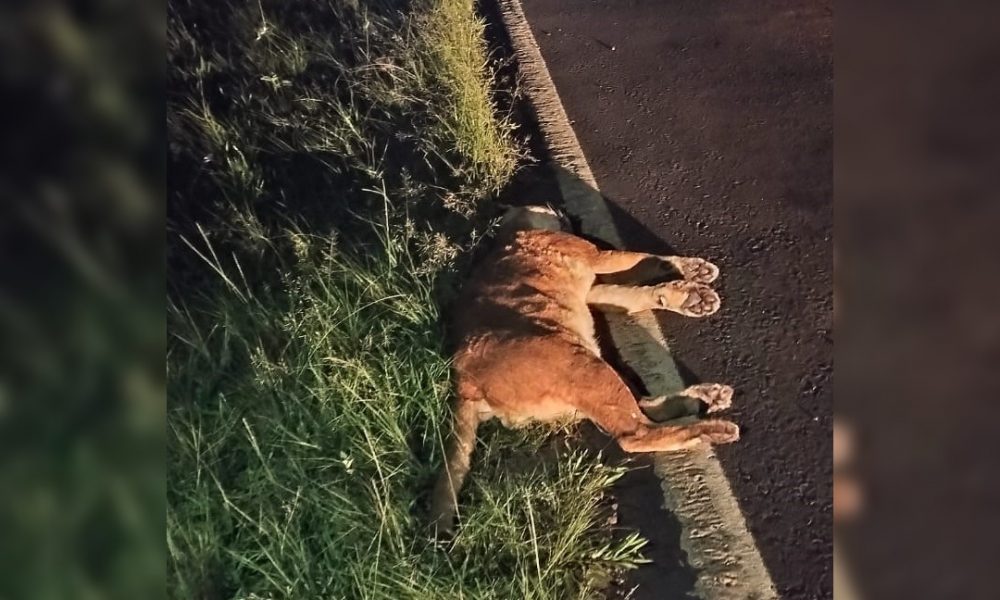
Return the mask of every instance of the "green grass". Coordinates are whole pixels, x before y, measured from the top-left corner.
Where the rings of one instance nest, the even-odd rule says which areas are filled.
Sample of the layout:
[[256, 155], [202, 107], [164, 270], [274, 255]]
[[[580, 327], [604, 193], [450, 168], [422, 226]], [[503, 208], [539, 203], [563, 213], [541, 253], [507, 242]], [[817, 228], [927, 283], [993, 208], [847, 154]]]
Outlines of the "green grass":
[[168, 591], [171, 598], [560, 598], [593, 596], [615, 570], [636, 564], [642, 543], [636, 536], [612, 541], [600, 502], [620, 473], [544, 428], [510, 432], [494, 425], [484, 427], [469, 482], [461, 498], [462, 523], [447, 547], [433, 541], [425, 524], [427, 495], [441, 458], [451, 384], [441, 316], [490, 215], [488, 201], [511, 176], [519, 155], [509, 127], [490, 101], [491, 70], [471, 1], [428, 0], [411, 4], [370, 2], [199, 3], [176, 0], [169, 5], [170, 271], [168, 378]]

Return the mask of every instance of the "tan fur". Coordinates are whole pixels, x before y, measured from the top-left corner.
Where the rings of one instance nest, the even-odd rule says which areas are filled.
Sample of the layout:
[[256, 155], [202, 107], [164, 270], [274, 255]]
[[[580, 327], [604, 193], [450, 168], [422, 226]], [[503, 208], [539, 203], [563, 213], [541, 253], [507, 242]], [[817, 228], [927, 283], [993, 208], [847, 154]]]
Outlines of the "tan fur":
[[[665, 414], [665, 398], [642, 399], [643, 408], [615, 370], [601, 358], [589, 305], [635, 312], [650, 309], [664, 309], [699, 318], [719, 309], [719, 297], [708, 285], [718, 274], [718, 269], [705, 260], [685, 257], [658, 257], [641, 253], [601, 250], [589, 242], [559, 229], [566, 226], [553, 211], [538, 206], [507, 211], [498, 238], [498, 248], [485, 259], [466, 287], [453, 317], [458, 344], [454, 357], [456, 388], [454, 433], [443, 470], [432, 497], [432, 517], [439, 534], [450, 531], [462, 482], [468, 471], [478, 423], [494, 416], [510, 427], [525, 422], [584, 418], [592, 420], [629, 452], [669, 451], [689, 448], [700, 443], [724, 443], [738, 440], [738, 426], [724, 420], [704, 420], [682, 425], [657, 425], [656, 414]], [[657, 286], [593, 285], [597, 274], [625, 271], [650, 257], [672, 265], [685, 279]], [[708, 383], [690, 388], [680, 395], [705, 403], [713, 411], [729, 406], [733, 388]]]

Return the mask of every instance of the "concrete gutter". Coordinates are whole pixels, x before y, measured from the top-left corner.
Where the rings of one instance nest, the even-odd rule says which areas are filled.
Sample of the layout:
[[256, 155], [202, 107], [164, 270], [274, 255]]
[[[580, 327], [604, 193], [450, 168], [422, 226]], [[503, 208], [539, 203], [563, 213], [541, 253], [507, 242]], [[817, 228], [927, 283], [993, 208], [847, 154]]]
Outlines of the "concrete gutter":
[[[710, 448], [695, 451], [657, 454], [654, 459], [654, 471], [661, 481], [664, 507], [677, 518], [682, 528], [681, 546], [696, 574], [695, 593], [705, 600], [771, 599], [779, 596], [747, 527], [741, 511], [718, 461]], [[545, 145], [556, 167], [555, 171], [566, 210], [580, 220], [582, 232], [620, 248], [625, 247], [570, 123], [518, 0], [499, 0], [501, 18], [509, 36], [518, 65], [520, 87], [536, 117]], [[654, 314], [646, 312], [634, 315], [611, 313], [606, 315], [612, 339], [622, 358], [640, 377], [652, 395], [668, 394], [683, 389], [684, 383]], [[680, 598], [681, 590], [656, 590], [662, 598]]]

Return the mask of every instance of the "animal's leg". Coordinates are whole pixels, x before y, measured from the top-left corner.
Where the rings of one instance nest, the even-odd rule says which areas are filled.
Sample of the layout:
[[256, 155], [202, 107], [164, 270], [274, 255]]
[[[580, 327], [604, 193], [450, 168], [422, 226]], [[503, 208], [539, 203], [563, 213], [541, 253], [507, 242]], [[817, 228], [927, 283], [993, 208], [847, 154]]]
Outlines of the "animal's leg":
[[731, 405], [733, 394], [733, 388], [727, 385], [720, 384], [706, 383], [691, 386], [675, 395], [639, 399], [638, 404], [644, 414], [654, 421], [661, 422], [688, 416], [693, 416], [699, 414], [701, 407], [705, 407], [707, 413], [712, 413], [727, 409]]
[[653, 293], [653, 286], [638, 286], [599, 284], [590, 287], [586, 300], [589, 305], [607, 308], [611, 307], [623, 309], [631, 313], [656, 308], [656, 299]]
[[673, 426], [665, 425], [649, 427], [643, 427], [632, 433], [617, 437], [617, 441], [625, 452], [655, 452], [681, 450], [695, 447], [701, 443], [714, 444], [732, 443], [739, 439], [739, 427], [728, 420], [703, 420], [688, 424]]
[[439, 476], [432, 495], [431, 512], [432, 524], [438, 536], [445, 536], [451, 533], [457, 508], [457, 497], [470, 467], [471, 457], [475, 444], [476, 431], [483, 417], [480, 403], [460, 394], [453, 407], [454, 422], [452, 435], [445, 459], [445, 463]]
[[682, 425], [658, 425], [642, 413], [632, 393], [608, 364], [595, 357], [591, 368], [580, 377], [586, 377], [587, 385], [574, 393], [574, 403], [583, 415], [591, 420], [615, 439], [625, 452], [647, 452], [679, 450], [693, 447], [703, 442], [716, 444], [734, 442], [739, 438], [739, 428], [732, 422], [721, 420], [704, 420]]
[[656, 259], [658, 256], [650, 254], [618, 250], [607, 250], [598, 252], [590, 258], [590, 268], [597, 274], [606, 274], [630, 270], [643, 260], [650, 259]]
[[587, 303], [594, 306], [622, 308], [629, 312], [657, 309], [665, 309], [690, 317], [703, 317], [713, 314], [719, 309], [721, 302], [716, 292], [706, 285], [689, 281], [679, 280], [652, 286], [631, 286], [600, 284], [592, 286], [588, 293]]
[[739, 427], [730, 421], [720, 420], [701, 420], [693, 423], [680, 425], [657, 425], [640, 412], [634, 400], [630, 397], [623, 397], [617, 401], [594, 406], [584, 410], [585, 414], [600, 427], [616, 439], [621, 448], [627, 452], [656, 452], [689, 449], [702, 443], [719, 444], [735, 442], [739, 439]]
[[598, 251], [590, 260], [590, 265], [595, 274], [606, 274], [630, 270], [644, 260], [655, 260], [670, 265], [686, 280], [706, 284], [713, 282], [719, 276], [719, 270], [717, 266], [706, 260], [697, 257], [665, 256], [618, 250]]

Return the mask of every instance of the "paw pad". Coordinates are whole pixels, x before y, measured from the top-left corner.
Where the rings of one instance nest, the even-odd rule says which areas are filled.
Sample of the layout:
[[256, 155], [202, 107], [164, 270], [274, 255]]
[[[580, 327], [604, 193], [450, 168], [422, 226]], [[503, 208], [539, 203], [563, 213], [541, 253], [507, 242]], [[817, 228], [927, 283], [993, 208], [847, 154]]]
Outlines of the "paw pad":
[[711, 262], [700, 258], [690, 257], [672, 257], [670, 261], [673, 266], [677, 269], [685, 280], [705, 284], [711, 283], [717, 279], [719, 275], [719, 268]]

